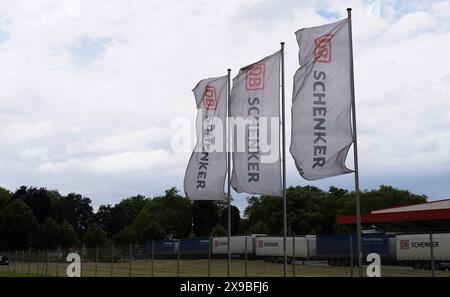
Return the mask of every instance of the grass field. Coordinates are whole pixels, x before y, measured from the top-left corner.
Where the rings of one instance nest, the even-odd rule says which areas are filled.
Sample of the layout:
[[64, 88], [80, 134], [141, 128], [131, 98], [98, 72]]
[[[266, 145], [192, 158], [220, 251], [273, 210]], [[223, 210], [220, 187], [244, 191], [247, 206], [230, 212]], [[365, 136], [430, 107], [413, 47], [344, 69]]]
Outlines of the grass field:
[[[83, 263], [82, 268], [82, 276], [85, 277], [152, 277], [152, 260], [140, 260], [127, 263], [97, 263]], [[178, 275], [182, 277], [208, 277], [208, 260], [180, 260], [179, 267], [176, 260], [154, 260], [153, 276], [158, 277], [175, 277]], [[4, 266], [0, 266], [0, 277], [16, 277], [37, 276], [62, 277], [66, 276], [67, 263], [49, 263], [47, 267], [44, 263], [17, 263], [17, 265], [11, 263], [10, 267]], [[328, 265], [320, 263], [307, 263], [307, 265], [299, 264], [295, 265], [295, 276], [300, 277], [349, 277], [351, 272], [349, 267], [329, 267]], [[283, 275], [283, 264], [271, 263], [257, 260], [259, 261], [247, 261], [247, 276], [252, 277], [279, 277]], [[409, 267], [383, 266], [381, 272], [383, 277], [431, 277], [431, 271], [427, 270], [415, 270]], [[210, 272], [210, 276], [215, 277], [227, 276], [227, 261], [222, 259], [214, 259], [211, 263]], [[231, 276], [236, 277], [245, 277], [245, 261], [241, 260], [233, 259], [231, 265]], [[443, 277], [450, 277], [450, 271], [436, 271], [436, 276]], [[293, 266], [289, 264], [288, 269], [289, 276], [293, 276]], [[352, 274], [357, 275], [357, 269], [354, 269]], [[364, 275], [366, 267], [363, 268]]]

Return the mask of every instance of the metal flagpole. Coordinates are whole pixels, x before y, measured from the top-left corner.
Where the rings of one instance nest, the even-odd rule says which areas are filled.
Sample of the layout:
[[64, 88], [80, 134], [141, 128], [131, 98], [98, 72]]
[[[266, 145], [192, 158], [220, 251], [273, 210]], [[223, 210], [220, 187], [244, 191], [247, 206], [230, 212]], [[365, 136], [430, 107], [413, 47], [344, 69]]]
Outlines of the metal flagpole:
[[362, 239], [361, 216], [360, 196], [359, 187], [359, 175], [358, 162], [357, 139], [356, 116], [355, 94], [354, 81], [353, 51], [352, 37], [351, 8], [347, 8], [348, 16], [349, 47], [350, 49], [349, 53], [350, 55], [350, 76], [351, 86], [352, 108], [353, 139], [354, 157], [355, 188], [356, 200], [357, 231], [358, 249], [358, 256], [359, 276], [362, 277]]
[[227, 167], [228, 172], [227, 177], [227, 188], [228, 210], [228, 255], [227, 272], [227, 276], [230, 277], [231, 253], [231, 248], [230, 250], [231, 242], [230, 243], [231, 235], [231, 193], [230, 195], [231, 187], [230, 177], [231, 175], [231, 149], [230, 142], [231, 142], [230, 137], [231, 131], [230, 122], [231, 110], [230, 112], [231, 90], [231, 69], [228, 69], [228, 98], [227, 107], [228, 119], [227, 124], [228, 122], [227, 139], [227, 160], [228, 158]]
[[285, 43], [281, 42], [281, 80], [282, 111], [282, 171], [283, 203], [283, 244], [284, 266], [284, 277], [288, 276], [287, 275], [287, 242], [286, 238], [287, 234], [287, 208], [286, 203], [287, 205], [286, 192], [286, 148], [285, 125], [285, 80], [284, 57], [284, 47]]

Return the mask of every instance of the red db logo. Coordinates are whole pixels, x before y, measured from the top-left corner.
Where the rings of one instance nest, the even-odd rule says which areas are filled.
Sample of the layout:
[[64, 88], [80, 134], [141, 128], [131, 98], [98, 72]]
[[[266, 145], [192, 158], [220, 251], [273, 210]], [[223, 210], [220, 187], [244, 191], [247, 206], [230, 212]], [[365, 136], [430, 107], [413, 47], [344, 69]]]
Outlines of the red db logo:
[[400, 249], [410, 249], [410, 241], [408, 240], [400, 240]]
[[264, 89], [265, 73], [265, 64], [256, 64], [246, 70], [246, 86], [247, 90], [260, 90]]
[[203, 103], [207, 111], [208, 110], [216, 110], [217, 108], [217, 103], [216, 90], [214, 87], [210, 86], [206, 86], [203, 98]]
[[334, 36], [331, 34], [327, 34], [320, 37], [315, 40], [315, 46], [316, 44], [315, 51], [314, 55], [315, 57], [315, 62], [326, 63], [330, 63], [331, 61], [331, 40]]

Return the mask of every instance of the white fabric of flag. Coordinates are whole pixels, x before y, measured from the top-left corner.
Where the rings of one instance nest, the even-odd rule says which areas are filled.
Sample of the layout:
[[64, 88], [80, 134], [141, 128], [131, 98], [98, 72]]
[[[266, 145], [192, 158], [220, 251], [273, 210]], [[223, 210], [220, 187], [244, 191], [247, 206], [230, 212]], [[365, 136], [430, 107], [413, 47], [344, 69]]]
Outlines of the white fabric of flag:
[[231, 183], [236, 192], [241, 193], [260, 194], [274, 196], [282, 196], [282, 186], [280, 152], [280, 80], [281, 50], [274, 54], [248, 66], [241, 68], [238, 74], [233, 80], [230, 108], [234, 123], [231, 127], [233, 132], [233, 171]]
[[224, 188], [227, 171], [226, 132], [227, 100], [227, 90], [228, 76], [221, 76], [223, 77], [211, 78], [200, 81], [193, 90], [195, 97], [198, 112], [196, 126], [197, 143], [189, 161], [186, 172], [184, 182], [184, 189], [187, 197], [191, 200], [225, 200], [226, 196], [224, 192]]
[[353, 171], [346, 167], [345, 163], [349, 148], [353, 142], [351, 123], [351, 92], [350, 69], [349, 27], [348, 18], [340, 21], [322, 26], [302, 29], [295, 33], [299, 46], [299, 59], [301, 67], [297, 71], [294, 77], [294, 85], [292, 111], [292, 123], [290, 151], [295, 161], [296, 166], [302, 177], [308, 180], [316, 180], [349, 173]]

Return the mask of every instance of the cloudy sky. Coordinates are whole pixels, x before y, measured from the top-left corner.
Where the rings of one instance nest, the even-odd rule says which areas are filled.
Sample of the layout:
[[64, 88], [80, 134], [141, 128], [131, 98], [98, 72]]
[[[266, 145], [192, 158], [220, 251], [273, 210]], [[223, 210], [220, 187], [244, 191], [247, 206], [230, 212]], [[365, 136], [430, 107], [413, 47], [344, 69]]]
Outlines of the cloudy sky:
[[[0, 5], [0, 186], [13, 190], [21, 185], [40, 186], [58, 190], [62, 193], [76, 192], [91, 197], [94, 206], [115, 203], [128, 196], [140, 193], [149, 196], [160, 194], [173, 185], [182, 190], [183, 176], [191, 149], [174, 150], [171, 144], [178, 127], [177, 119], [188, 119], [193, 124], [195, 109], [192, 89], [201, 78], [225, 75], [227, 68], [232, 68], [234, 77], [239, 69], [278, 50], [280, 41], [286, 41], [287, 108], [290, 108], [293, 75], [298, 66], [295, 31], [301, 28], [320, 25], [346, 17], [346, 7], [353, 7], [354, 45], [361, 189], [372, 189], [386, 183], [437, 199], [450, 198], [450, 20], [450, 1], [410, 1], [378, 0], [367, 1], [231, 0], [224, 1], [86, 0], [3, 0]], [[353, 189], [353, 175], [347, 175], [308, 184], [327, 188], [331, 185]], [[289, 155], [288, 166], [288, 185], [306, 185], [297, 172]], [[246, 206], [245, 196], [238, 195], [235, 202], [241, 209]], [[351, 155], [347, 164], [352, 167]]]

